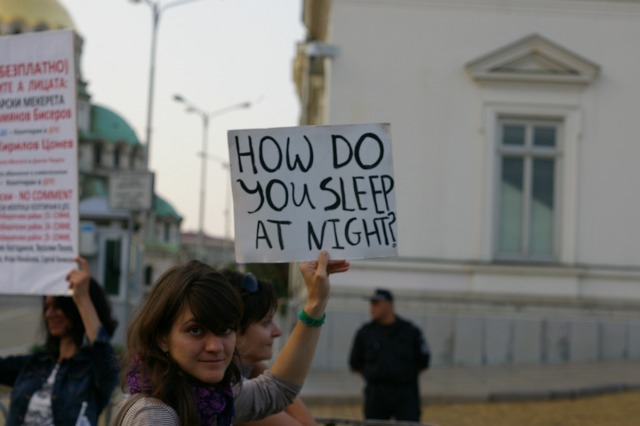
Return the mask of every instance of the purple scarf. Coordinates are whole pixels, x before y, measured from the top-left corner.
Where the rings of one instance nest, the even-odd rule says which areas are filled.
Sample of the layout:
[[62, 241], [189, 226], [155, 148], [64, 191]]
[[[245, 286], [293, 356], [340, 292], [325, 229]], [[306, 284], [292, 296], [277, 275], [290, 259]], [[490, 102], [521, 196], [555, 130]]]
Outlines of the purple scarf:
[[[199, 414], [201, 426], [231, 426], [231, 420], [234, 415], [234, 401], [233, 392], [230, 386], [222, 388], [216, 388], [196, 386], [191, 386]], [[140, 393], [151, 394], [151, 384], [149, 379], [140, 373], [140, 368], [141, 361], [136, 357], [134, 366], [129, 371], [127, 375], [129, 390], [130, 394]]]

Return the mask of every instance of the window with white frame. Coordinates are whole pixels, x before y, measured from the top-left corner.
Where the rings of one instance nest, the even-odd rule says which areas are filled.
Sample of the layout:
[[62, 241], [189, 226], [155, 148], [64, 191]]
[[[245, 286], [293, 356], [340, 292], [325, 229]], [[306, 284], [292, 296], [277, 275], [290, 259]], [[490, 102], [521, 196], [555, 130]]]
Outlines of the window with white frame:
[[503, 117], [498, 120], [498, 177], [496, 258], [507, 260], [558, 261], [558, 206], [557, 199], [559, 184], [560, 121], [525, 119]]

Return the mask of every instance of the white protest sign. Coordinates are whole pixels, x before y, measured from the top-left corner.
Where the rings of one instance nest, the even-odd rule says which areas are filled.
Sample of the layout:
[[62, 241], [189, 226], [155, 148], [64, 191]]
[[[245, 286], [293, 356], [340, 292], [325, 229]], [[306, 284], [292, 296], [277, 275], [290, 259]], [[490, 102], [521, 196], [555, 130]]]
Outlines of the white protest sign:
[[76, 266], [73, 258], [78, 252], [78, 191], [76, 93], [74, 33], [69, 30], [40, 32], [0, 37], [0, 269], [0, 293], [21, 294], [68, 294], [68, 284], [65, 280], [67, 273]]
[[397, 255], [396, 208], [390, 129], [389, 124], [361, 124], [357, 125], [309, 126], [285, 128], [237, 130], [228, 132], [229, 153], [234, 209], [236, 261], [242, 263], [287, 262], [316, 259], [321, 248], [328, 250], [332, 258], [353, 259], [393, 256]]

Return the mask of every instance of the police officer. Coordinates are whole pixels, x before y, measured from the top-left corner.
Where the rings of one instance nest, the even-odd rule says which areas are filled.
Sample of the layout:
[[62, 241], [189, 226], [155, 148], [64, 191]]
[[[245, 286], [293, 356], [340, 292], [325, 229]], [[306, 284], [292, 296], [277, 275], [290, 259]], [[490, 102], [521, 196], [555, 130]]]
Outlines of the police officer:
[[387, 420], [393, 418], [399, 421], [420, 421], [420, 399], [418, 379], [419, 373], [429, 367], [430, 353], [428, 345], [420, 329], [410, 322], [395, 314], [393, 293], [386, 289], [376, 289], [369, 299], [370, 307], [371, 321], [366, 323], [357, 331], [352, 346], [349, 363], [352, 370], [362, 375], [366, 383], [364, 394], [364, 415], [366, 419], [378, 419]]

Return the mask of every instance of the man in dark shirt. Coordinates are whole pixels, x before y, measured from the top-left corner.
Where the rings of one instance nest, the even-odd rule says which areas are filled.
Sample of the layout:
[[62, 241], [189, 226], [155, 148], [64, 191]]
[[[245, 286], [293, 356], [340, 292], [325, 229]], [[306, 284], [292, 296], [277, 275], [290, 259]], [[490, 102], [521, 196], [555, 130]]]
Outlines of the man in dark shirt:
[[380, 419], [387, 420], [393, 418], [400, 421], [420, 421], [420, 398], [418, 380], [419, 373], [429, 367], [430, 359], [430, 351], [420, 329], [408, 321], [396, 315], [394, 308], [392, 292], [385, 289], [376, 289], [370, 300], [371, 321], [363, 325], [357, 332], [354, 339], [349, 362], [352, 370], [362, 375], [366, 383], [364, 394], [364, 414], [366, 419]]

